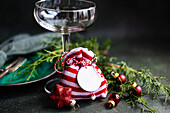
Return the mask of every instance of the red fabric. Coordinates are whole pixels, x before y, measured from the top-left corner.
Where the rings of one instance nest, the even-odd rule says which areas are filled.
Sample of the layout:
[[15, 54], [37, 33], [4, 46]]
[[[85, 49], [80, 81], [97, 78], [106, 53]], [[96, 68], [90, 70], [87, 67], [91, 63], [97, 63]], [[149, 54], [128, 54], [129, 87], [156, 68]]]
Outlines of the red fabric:
[[92, 60], [93, 57], [89, 55], [87, 55], [89, 54], [84, 51], [80, 51], [82, 52], [82, 56], [88, 59], [88, 60]]
[[78, 72], [78, 70], [76, 69], [70, 68], [72, 67], [67, 67], [67, 71], [71, 72], [72, 73], [77, 74]]
[[[97, 65], [93, 63], [93, 64], [90, 65], [93, 66], [96, 71], [97, 72], [98, 72], [101, 77], [102, 80], [101, 85], [97, 90], [92, 92], [88, 92], [82, 89], [79, 85], [77, 81], [77, 77], [78, 71], [82, 68], [80, 67], [84, 65], [78, 65], [73, 63], [73, 64], [68, 67], [64, 70], [63, 75], [61, 79], [61, 81], [62, 85], [68, 87], [72, 88], [72, 92], [71, 95], [75, 100], [84, 99], [91, 99], [91, 94], [94, 93], [96, 97], [101, 97], [103, 92], [107, 94], [107, 82], [103, 75], [103, 74]], [[72, 50], [65, 56], [64, 60], [66, 63], [68, 59], [69, 61], [69, 58], [73, 58], [79, 61], [79, 62], [83, 60], [86, 62], [91, 61], [95, 55], [93, 52], [88, 50], [88, 49], [79, 47], [81, 48], [76, 48]]]

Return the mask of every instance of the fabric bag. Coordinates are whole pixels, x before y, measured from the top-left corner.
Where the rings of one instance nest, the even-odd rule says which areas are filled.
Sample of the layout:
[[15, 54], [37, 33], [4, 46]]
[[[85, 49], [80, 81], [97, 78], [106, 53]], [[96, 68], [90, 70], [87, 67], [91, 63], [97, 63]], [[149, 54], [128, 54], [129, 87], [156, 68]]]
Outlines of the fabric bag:
[[76, 100], [85, 99], [90, 99], [94, 100], [97, 97], [101, 97], [105, 98], [107, 95], [107, 82], [103, 74], [99, 68], [95, 63], [97, 62], [97, 58], [93, 56], [95, 56], [95, 54], [91, 51], [90, 51], [86, 48], [79, 47], [72, 50], [68, 53], [65, 55], [64, 60], [65, 64], [69, 65], [64, 69], [63, 74], [61, 78], [61, 83], [63, 86], [72, 88], [72, 92], [71, 96]]

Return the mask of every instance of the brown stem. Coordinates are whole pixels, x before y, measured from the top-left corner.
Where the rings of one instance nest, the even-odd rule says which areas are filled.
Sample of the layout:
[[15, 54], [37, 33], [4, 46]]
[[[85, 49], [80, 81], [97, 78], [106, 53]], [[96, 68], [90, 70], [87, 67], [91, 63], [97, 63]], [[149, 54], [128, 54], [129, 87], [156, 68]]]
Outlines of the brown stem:
[[63, 49], [61, 49], [53, 51], [53, 53], [58, 53], [63, 51]]
[[[103, 63], [99, 63], [99, 65], [106, 65], [118, 68], [124, 69], [126, 67], [122, 67], [119, 65], [115, 64]], [[131, 68], [129, 70], [135, 73], [137, 73], [137, 70], [135, 70]]]

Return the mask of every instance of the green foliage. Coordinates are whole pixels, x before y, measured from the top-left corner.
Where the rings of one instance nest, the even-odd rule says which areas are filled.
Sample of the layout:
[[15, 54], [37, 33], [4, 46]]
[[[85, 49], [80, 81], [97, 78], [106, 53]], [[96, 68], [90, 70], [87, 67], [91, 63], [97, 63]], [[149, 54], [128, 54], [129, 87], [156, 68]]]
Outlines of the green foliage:
[[[165, 102], [166, 102], [170, 94], [170, 86], [168, 86], [161, 84], [161, 80], [165, 80], [166, 78], [161, 76], [159, 77], [153, 77], [152, 74], [149, 69], [144, 68], [140, 68], [137, 70], [133, 70], [132, 67], [131, 67], [124, 62], [122, 60], [121, 62], [117, 62], [117, 65], [115, 65], [119, 67], [115, 67], [112, 65], [102, 65], [103, 69], [109, 69], [104, 71], [105, 75], [106, 74], [105, 76], [108, 82], [109, 86], [111, 86], [108, 90], [110, 91], [108, 92], [115, 91], [114, 87], [115, 88], [119, 89], [119, 91], [117, 91], [121, 98], [129, 98], [125, 100], [132, 105], [134, 107], [136, 102], [137, 102], [143, 105], [143, 112], [145, 107], [146, 108], [150, 111], [153, 112], [156, 112], [147, 106], [149, 105], [140, 97], [142, 96], [146, 96], [150, 93], [153, 93], [154, 95], [153, 99], [155, 99], [156, 96], [160, 94], [163, 95], [165, 95]], [[144, 93], [140, 96], [135, 96], [132, 92], [132, 87], [129, 86], [129, 85], [134, 83], [135, 81], [138, 85], [142, 86], [142, 89], [148, 93], [144, 94]], [[126, 77], [126, 82], [123, 84], [116, 84], [116, 79], [113, 78], [110, 74], [111, 70], [115, 72], [116, 73], [124, 74]]]
[[[107, 57], [102, 54], [102, 50], [107, 51], [110, 49], [111, 41], [109, 40], [106, 41], [101, 44], [97, 41], [97, 37], [93, 37], [89, 40], [85, 40], [85, 38], [78, 34], [77, 35], [78, 39], [74, 43], [72, 42], [71, 41], [69, 45], [71, 49], [78, 47], [83, 47], [93, 51], [96, 55], [98, 59], [98, 60], [97, 64], [102, 71], [106, 78], [108, 83], [108, 91], [111, 92], [113, 91], [118, 93], [119, 94], [121, 98], [123, 98], [134, 107], [137, 103], [139, 103], [143, 105], [142, 111], [143, 110], [144, 112], [145, 108], [152, 112], [156, 112], [147, 106], [149, 105], [143, 100], [142, 96], [146, 96], [150, 93], [154, 93], [154, 99], [157, 95], [161, 94], [165, 95], [165, 102], [167, 101], [168, 97], [170, 94], [170, 86], [168, 86], [161, 84], [161, 81], [166, 79], [167, 78], [161, 76], [157, 77], [153, 77], [152, 74], [149, 69], [145, 68], [146, 67], [137, 69], [139, 70], [135, 70], [127, 63], [122, 61], [120, 62], [116, 62], [117, 58], [113, 57]], [[57, 37], [49, 42], [41, 42], [44, 44], [48, 46], [48, 48], [43, 51], [37, 52], [39, 56], [39, 58], [35, 61], [25, 66], [27, 67], [22, 70], [23, 76], [20, 77], [27, 77], [27, 82], [29, 81], [31, 76], [35, 77], [33, 74], [38, 75], [35, 70], [41, 63], [46, 62], [51, 62], [53, 66], [54, 59], [58, 59], [61, 57], [62, 51], [61, 41], [61, 37]], [[146, 92], [144, 95], [144, 93], [140, 96], [135, 96], [132, 92], [132, 87], [129, 85], [134, 83], [135, 82], [143, 88]], [[123, 74], [126, 76], [126, 82], [123, 84], [117, 84], [115, 79], [111, 76], [111, 72], [113, 72]], [[62, 69], [60, 62], [59, 64], [58, 62], [57, 69]], [[20, 73], [17, 73], [13, 75], [11, 79], [18, 75]]]
[[[47, 50], [43, 50], [46, 52], [37, 52], [38, 58], [34, 61], [31, 62], [31, 63], [23, 65], [20, 69], [20, 71], [19, 71], [13, 75], [12, 75], [10, 80], [9, 81], [13, 80], [14, 77], [19, 76], [21, 76], [17, 78], [26, 77], [26, 82], [29, 82], [31, 77], [35, 77], [34, 78], [39, 75], [38, 74], [36, 71], [36, 68], [38, 68], [38, 66], [44, 62], [48, 62], [52, 64], [53, 66], [53, 62], [55, 58], [60, 58], [61, 56], [61, 51], [60, 53], [57, 51], [52, 51], [52, 52]], [[60, 69], [62, 68], [61, 65], [58, 65], [57, 68]]]

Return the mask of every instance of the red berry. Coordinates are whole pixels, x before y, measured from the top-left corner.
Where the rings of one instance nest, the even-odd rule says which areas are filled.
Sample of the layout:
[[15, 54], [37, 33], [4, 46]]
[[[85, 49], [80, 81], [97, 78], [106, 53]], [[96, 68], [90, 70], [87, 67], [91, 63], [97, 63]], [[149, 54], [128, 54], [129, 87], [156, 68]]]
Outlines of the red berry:
[[120, 96], [118, 94], [114, 93], [110, 94], [108, 99], [114, 101], [115, 103], [115, 107], [120, 101]]
[[120, 96], [118, 94], [114, 93], [113, 93], [111, 94], [110, 94], [108, 99], [109, 99], [108, 103], [105, 104], [105, 107], [109, 109], [110, 109], [117, 106], [117, 105], [120, 101]]
[[143, 89], [139, 86], [138, 86], [134, 89], [136, 89], [136, 92], [139, 96], [141, 94], [142, 90]]
[[137, 86], [137, 88], [136, 86], [134, 90], [131, 91], [137, 96], [141, 95], [142, 89], [140, 86]]
[[[117, 82], [120, 83], [124, 83], [126, 79], [125, 75], [122, 74], [121, 73], [117, 79]], [[120, 82], [120, 80], [121, 80], [121, 81]]]

